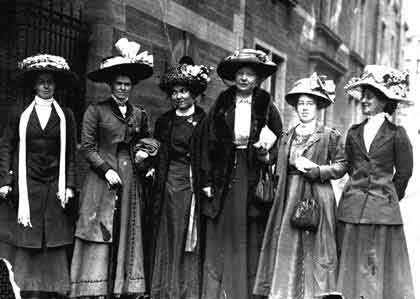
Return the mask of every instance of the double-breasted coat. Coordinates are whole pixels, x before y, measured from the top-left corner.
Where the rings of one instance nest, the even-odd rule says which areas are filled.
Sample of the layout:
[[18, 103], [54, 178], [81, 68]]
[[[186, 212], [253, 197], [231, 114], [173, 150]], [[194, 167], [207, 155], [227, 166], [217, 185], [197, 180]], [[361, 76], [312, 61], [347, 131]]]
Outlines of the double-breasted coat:
[[[26, 142], [27, 158], [27, 178], [30, 213], [32, 228], [29, 229], [17, 224], [18, 190], [19, 130], [19, 120], [23, 110], [12, 114], [2, 136], [0, 148], [0, 186], [10, 185], [13, 189], [7, 200], [0, 201], [0, 240], [21, 247], [35, 248], [48, 247], [55, 247], [72, 244], [74, 224], [56, 196], [58, 188], [58, 179], [60, 148], [60, 119], [54, 107], [46, 126], [43, 131], [34, 108], [31, 114], [27, 126], [27, 138]], [[63, 109], [66, 122], [66, 164], [65, 175], [66, 187], [75, 188], [76, 123], [72, 112], [68, 109]]]

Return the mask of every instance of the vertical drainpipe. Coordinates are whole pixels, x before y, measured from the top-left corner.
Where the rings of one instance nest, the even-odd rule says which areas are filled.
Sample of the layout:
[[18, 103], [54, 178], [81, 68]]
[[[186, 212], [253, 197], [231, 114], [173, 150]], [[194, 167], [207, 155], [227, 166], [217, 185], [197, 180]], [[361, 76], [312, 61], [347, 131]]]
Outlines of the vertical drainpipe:
[[373, 51], [372, 55], [373, 59], [372, 64], [377, 64], [379, 61], [380, 55], [378, 47], [379, 47], [380, 43], [381, 36], [381, 32], [378, 32], [381, 30], [380, 5], [380, 1], [382, 0], [377, 0], [376, 3], [375, 14], [375, 18], [376, 22], [374, 23], [375, 25], [373, 32], [374, 35], [376, 31], [377, 37], [373, 39], [374, 41], [373, 48], [372, 46]]
[[235, 13], [234, 15], [234, 19], [233, 30], [235, 34], [236, 40], [235, 45], [238, 50], [244, 46], [245, 21], [246, 11], [246, 0], [240, 0], [240, 6], [239, 13]]

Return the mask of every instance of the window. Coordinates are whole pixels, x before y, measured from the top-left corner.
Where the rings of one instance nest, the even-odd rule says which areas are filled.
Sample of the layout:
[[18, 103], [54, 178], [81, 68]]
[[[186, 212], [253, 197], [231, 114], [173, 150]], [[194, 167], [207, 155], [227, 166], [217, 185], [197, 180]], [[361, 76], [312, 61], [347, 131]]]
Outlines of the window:
[[285, 82], [286, 72], [286, 62], [287, 58], [285, 54], [277, 50], [273, 47], [261, 41], [256, 39], [255, 44], [255, 49], [265, 52], [272, 61], [278, 65], [277, 72], [262, 82], [261, 87], [262, 88], [270, 93], [273, 101], [279, 109], [281, 113], [284, 111]]

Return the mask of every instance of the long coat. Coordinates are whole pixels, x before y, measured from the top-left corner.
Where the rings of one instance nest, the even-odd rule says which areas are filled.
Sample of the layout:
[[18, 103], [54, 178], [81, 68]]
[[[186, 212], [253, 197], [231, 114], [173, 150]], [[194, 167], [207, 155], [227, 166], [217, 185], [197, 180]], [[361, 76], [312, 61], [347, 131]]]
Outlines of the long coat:
[[[233, 142], [234, 138], [235, 110], [235, 101], [236, 89], [232, 87], [220, 94], [204, 123], [202, 138], [202, 146], [201, 169], [201, 182], [202, 186], [213, 186], [215, 193], [214, 199], [203, 198], [201, 208], [203, 214], [214, 219], [219, 214], [228, 190], [232, 186], [231, 181], [231, 177], [234, 161], [235, 146]], [[253, 97], [251, 109], [251, 126], [248, 146], [247, 150], [248, 162], [248, 180], [250, 188], [255, 188], [257, 183], [259, 170], [262, 165], [257, 158], [257, 153], [252, 144], [258, 141], [261, 129], [267, 124], [270, 129], [279, 139], [282, 134], [282, 123], [279, 112], [272, 102], [268, 93], [261, 89], [255, 87], [252, 97]], [[259, 216], [261, 210], [257, 202], [251, 201], [249, 209], [252, 216]], [[271, 156], [275, 154], [275, 146], [270, 151]], [[268, 120], [265, 119], [268, 110]]]
[[[23, 110], [10, 116], [10, 120], [2, 136], [0, 148], [0, 186], [12, 185], [12, 192], [9, 196], [7, 201], [1, 200], [0, 205], [0, 240], [22, 247], [41, 248], [44, 244], [48, 247], [53, 247], [71, 244], [73, 240], [73, 232], [74, 224], [66, 211], [55, 196], [58, 186], [58, 170], [60, 141], [60, 119], [53, 106], [47, 126], [42, 130], [34, 108], [31, 114], [27, 126], [27, 140], [26, 144], [27, 154], [27, 178], [29, 203], [32, 228], [25, 228], [21, 225], [17, 225], [18, 190], [19, 132], [19, 121]], [[75, 188], [75, 175], [76, 125], [73, 113], [68, 109], [63, 109], [66, 123], [66, 187]]]
[[[157, 161], [157, 167], [156, 186], [154, 189], [154, 195], [155, 199], [153, 203], [155, 217], [157, 217], [160, 213], [167, 175], [168, 173], [170, 159], [169, 158], [169, 152], [171, 141], [171, 137], [173, 122], [176, 116], [175, 110], [170, 110], [162, 115], [156, 122], [155, 127], [154, 136], [160, 143], [159, 153]], [[192, 172], [193, 175], [194, 189], [195, 194], [200, 195], [199, 187], [200, 185], [199, 181], [200, 177], [199, 173], [200, 169], [200, 159], [201, 135], [202, 121], [205, 117], [205, 113], [203, 109], [196, 105], [195, 108], [195, 112], [193, 116], [193, 121], [196, 125], [191, 141], [190, 147]]]
[[386, 119], [371, 144], [370, 150], [367, 151], [363, 137], [363, 130], [365, 122], [352, 126], [349, 130], [346, 141], [346, 152], [348, 161], [351, 161], [349, 171], [350, 178], [344, 188], [338, 210], [338, 220], [349, 223], [378, 224], [396, 225], [402, 224], [402, 220], [398, 201], [403, 198], [408, 181], [412, 174], [413, 164], [413, 156], [411, 143], [403, 127], [397, 126]]
[[109, 190], [105, 177], [105, 173], [110, 169], [117, 170], [117, 152], [119, 143], [125, 143], [129, 145], [129, 150], [134, 162], [134, 146], [138, 140], [149, 136], [149, 130], [147, 117], [146, 113], [143, 109], [127, 104], [127, 108], [126, 119], [122, 116], [117, 105], [111, 97], [106, 100], [89, 106], [86, 111], [83, 119], [82, 140], [81, 147], [90, 166], [89, 170], [85, 179], [80, 198], [79, 218], [77, 223], [75, 236], [83, 240], [108, 243], [112, 242], [113, 222], [115, 203], [115, 194]]
[[[294, 128], [284, 135], [279, 143], [279, 148], [276, 169], [276, 175], [278, 179], [277, 188], [275, 198], [266, 227], [264, 238], [261, 250], [257, 275], [254, 290], [254, 294], [265, 295], [269, 295], [273, 279], [274, 271], [282, 271], [275, 268], [279, 236], [281, 230], [286, 202], [289, 155], [295, 129]], [[329, 180], [339, 178], [343, 176], [347, 170], [347, 164], [344, 153], [344, 147], [341, 136], [337, 131], [318, 124], [316, 132], [310, 136], [302, 155], [320, 166], [320, 181], [314, 181], [312, 184], [314, 192], [318, 198], [322, 198], [323, 201], [331, 200], [335, 202], [334, 194]]]

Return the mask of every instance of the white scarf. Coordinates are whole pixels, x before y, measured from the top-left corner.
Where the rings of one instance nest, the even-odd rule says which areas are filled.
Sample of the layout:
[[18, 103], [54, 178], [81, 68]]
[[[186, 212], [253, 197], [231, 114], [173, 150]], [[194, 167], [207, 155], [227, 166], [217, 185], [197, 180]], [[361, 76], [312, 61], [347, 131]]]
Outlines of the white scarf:
[[[19, 150], [18, 173], [19, 205], [18, 203], [18, 223], [21, 223], [25, 227], [27, 226], [32, 227], [30, 220], [30, 212], [27, 181], [26, 152], [26, 136], [28, 121], [36, 103], [35, 99], [24, 111], [21, 115], [19, 123]], [[58, 191], [57, 196], [63, 207], [65, 200], [65, 160], [66, 138], [66, 119], [63, 111], [57, 102], [53, 99], [52, 103], [60, 119], [60, 155], [59, 168]]]

